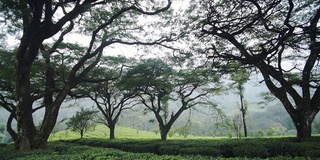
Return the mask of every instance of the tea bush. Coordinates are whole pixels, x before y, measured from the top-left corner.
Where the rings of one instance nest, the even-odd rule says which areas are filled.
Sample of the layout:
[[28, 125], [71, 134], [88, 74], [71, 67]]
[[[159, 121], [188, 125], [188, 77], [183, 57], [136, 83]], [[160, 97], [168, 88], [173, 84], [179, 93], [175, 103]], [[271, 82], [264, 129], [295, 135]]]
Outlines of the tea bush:
[[31, 152], [15, 151], [13, 144], [0, 146], [0, 160], [21, 159], [19, 160], [36, 159], [42, 160], [51, 159], [56, 160], [64, 159], [68, 160], [85, 159], [99, 160], [110, 159], [142, 159], [140, 160], [146, 159], [150, 160], [157, 159], [177, 159], [175, 160], [186, 159], [204, 160], [209, 159], [236, 159], [238, 160], [267, 158], [271, 160], [281, 160], [292, 159], [296, 160], [309, 159], [315, 159], [320, 158], [320, 153], [319, 136], [310, 141], [298, 143], [292, 138], [270, 138], [248, 139], [228, 139], [206, 140], [170, 140], [166, 141], [156, 140], [142, 140], [118, 139], [114, 140], [98, 139], [82, 139], [63, 141], [50, 142], [47, 150], [36, 150]]
[[93, 147], [82, 145], [78, 145], [64, 144], [60, 142], [55, 143], [50, 143], [48, 149], [44, 150], [38, 150], [25, 152], [23, 151], [14, 151], [13, 145], [3, 145], [0, 151], [0, 159], [3, 160], [31, 160], [29, 159], [36, 160], [62, 160], [60, 159], [69, 160], [111, 160], [109, 159], [116, 160], [138, 160], [136, 159], [143, 160], [165, 160], [165, 159], [169, 160], [200, 159], [211, 159], [207, 157], [198, 156], [196, 157], [190, 156], [186, 157], [182, 156], [164, 155], [160, 156], [152, 153], [137, 153], [125, 152], [120, 150], [109, 148], [97, 147]]
[[270, 138], [248, 139], [237, 139], [195, 140], [170, 140], [166, 141], [154, 140], [128, 140], [130, 139], [123, 140], [89, 139], [91, 140], [86, 139], [67, 141], [72, 143], [83, 144], [94, 146], [110, 147], [119, 149], [125, 151], [147, 153], [152, 153], [160, 155], [196, 155], [216, 157], [223, 157], [227, 158], [234, 157], [246, 157], [253, 158], [257, 157], [261, 158], [276, 157], [280, 156], [287, 157], [304, 157], [319, 158], [320, 156], [319, 152], [320, 148], [318, 144], [320, 138], [315, 136], [311, 141], [305, 142], [296, 142], [294, 138]]

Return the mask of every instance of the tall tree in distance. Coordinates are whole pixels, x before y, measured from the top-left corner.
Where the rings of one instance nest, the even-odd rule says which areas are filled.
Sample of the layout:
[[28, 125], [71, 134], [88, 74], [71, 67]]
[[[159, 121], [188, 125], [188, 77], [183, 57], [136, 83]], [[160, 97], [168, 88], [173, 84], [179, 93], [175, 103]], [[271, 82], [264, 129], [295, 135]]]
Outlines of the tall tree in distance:
[[96, 113], [96, 111], [92, 111], [88, 109], [84, 109], [82, 106], [81, 110], [76, 112], [76, 114], [67, 120], [66, 124], [68, 128], [74, 131], [79, 132], [80, 136], [80, 138], [83, 138], [84, 134], [88, 131], [94, 128], [95, 126], [94, 120], [93, 120]]
[[[320, 12], [319, 2], [315, 0], [308, 1], [292, 0], [275, 0], [267, 1], [257, 0], [206, 1], [200, 1], [199, 8], [193, 10], [201, 10], [204, 12], [197, 14], [198, 18], [203, 16], [196, 26], [199, 28], [199, 37], [206, 45], [205, 50], [208, 55], [216, 61], [225, 62], [220, 64], [228, 65], [233, 62], [237, 62], [241, 63], [245, 66], [251, 66], [256, 68], [263, 76], [263, 81], [272, 94], [276, 96], [282, 103], [294, 123], [297, 130], [297, 139], [302, 141], [311, 138], [311, 127], [315, 117], [320, 109], [320, 98], [319, 59], [320, 45], [319, 32], [320, 28], [319, 24]], [[194, 3], [193, 9], [197, 4]]]
[[245, 103], [244, 94], [244, 85], [249, 79], [250, 74], [245, 70], [243, 70], [245, 69], [234, 72], [231, 76], [230, 79], [233, 81], [232, 86], [235, 86], [237, 90], [237, 94], [239, 95], [240, 101], [240, 111], [242, 116], [242, 120], [244, 132], [244, 136], [247, 137], [248, 135], [247, 127], [246, 122], [246, 117], [247, 107]]
[[[141, 37], [136, 37], [137, 33], [145, 34], [142, 28], [137, 22], [140, 15], [156, 15], [169, 9], [171, 2], [170, 0], [156, 1], [158, 2], [130, 1], [80, 0], [63, 1], [49, 0], [45, 1], [39, 0], [16, 0], [12, 1], [1, 1], [1, 14], [6, 22], [4, 28], [18, 36], [20, 41], [15, 52], [15, 94], [16, 108], [15, 115], [17, 122], [18, 133], [15, 142], [16, 149], [21, 150], [28, 150], [46, 147], [49, 136], [55, 125], [61, 104], [72, 88], [76, 86], [87, 79], [87, 75], [99, 62], [105, 47], [115, 43], [127, 44], [131, 45], [138, 44], [143, 44], [152, 45], [170, 41], [168, 37], [159, 36], [153, 39], [141, 40]], [[90, 37], [90, 41], [81, 52], [74, 52], [73, 55], [77, 57], [75, 62], [70, 63], [70, 69], [68, 75], [65, 77], [63, 85], [58, 87], [54, 84], [54, 72], [50, 58], [55, 55], [64, 55], [68, 54], [71, 43], [64, 43], [69, 45], [63, 50], [57, 51], [61, 46], [67, 35], [72, 33], [86, 35]], [[35, 62], [45, 59], [46, 67], [46, 72], [45, 85], [42, 90], [41, 94], [32, 94], [31, 92], [34, 81], [30, 80], [36, 75], [31, 74]], [[45, 113], [42, 124], [39, 130], [35, 127], [32, 116], [34, 112], [33, 105], [35, 101], [41, 99], [42, 97], [44, 101]], [[48, 46], [44, 42], [49, 38], [53, 43]], [[45, 53], [44, 57], [39, 53]]]

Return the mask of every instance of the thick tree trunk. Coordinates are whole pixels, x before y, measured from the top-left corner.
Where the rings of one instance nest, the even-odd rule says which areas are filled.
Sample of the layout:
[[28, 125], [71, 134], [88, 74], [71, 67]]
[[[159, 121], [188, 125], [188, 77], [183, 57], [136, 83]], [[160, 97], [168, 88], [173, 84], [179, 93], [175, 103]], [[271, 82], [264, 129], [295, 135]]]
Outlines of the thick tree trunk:
[[15, 140], [15, 145], [16, 149], [21, 150], [29, 150], [34, 148], [35, 147], [34, 140], [37, 133], [37, 131], [33, 121], [32, 112], [31, 110], [25, 109], [23, 108], [31, 108], [25, 105], [23, 106], [25, 107], [18, 107], [21, 109], [18, 109], [17, 113], [17, 117], [18, 135], [16, 142]]
[[109, 124], [109, 131], [110, 129], [109, 134], [109, 139], [115, 139], [115, 124], [111, 124], [110, 126]]
[[16, 73], [17, 71], [16, 84], [16, 97], [17, 103], [16, 116], [17, 120], [18, 136], [15, 142], [15, 145], [16, 149], [21, 150], [29, 150], [34, 148], [35, 147], [34, 140], [36, 136], [37, 132], [36, 128], [33, 121], [33, 118], [32, 113], [33, 115], [32, 106], [33, 102], [32, 98], [30, 94], [30, 70], [31, 66], [26, 63], [22, 62], [18, 63]]
[[297, 137], [298, 141], [303, 141], [307, 140], [311, 138], [311, 126], [316, 114], [311, 112], [303, 111], [299, 111], [301, 112], [296, 112], [296, 113], [293, 117], [293, 121], [297, 130]]
[[167, 140], [167, 135], [170, 129], [170, 127], [166, 126], [161, 126], [159, 127], [160, 131], [161, 139], [162, 140], [164, 141]]

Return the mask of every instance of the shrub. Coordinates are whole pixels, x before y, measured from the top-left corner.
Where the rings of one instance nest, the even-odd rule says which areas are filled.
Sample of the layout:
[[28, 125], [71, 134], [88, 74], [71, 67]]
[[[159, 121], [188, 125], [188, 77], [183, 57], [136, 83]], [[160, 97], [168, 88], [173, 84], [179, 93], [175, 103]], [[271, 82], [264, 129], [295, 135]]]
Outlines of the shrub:
[[233, 151], [234, 157], [248, 157], [253, 158], [257, 157], [264, 158], [268, 157], [268, 149], [261, 145], [255, 145], [250, 144], [242, 146], [237, 146], [233, 148]]
[[258, 133], [258, 137], [261, 138], [264, 136], [264, 132], [261, 130], [259, 130]]
[[175, 131], [172, 129], [168, 132], [168, 136], [171, 137], [174, 135]]
[[222, 156], [227, 158], [232, 157], [233, 157], [234, 153], [233, 155], [233, 148], [232, 150], [233, 146], [230, 144], [226, 143], [221, 145], [220, 146], [220, 152]]
[[269, 136], [270, 137], [271, 135], [272, 137], [275, 131], [274, 131], [271, 127], [267, 129], [266, 132], [267, 136]]
[[178, 155], [180, 150], [180, 147], [177, 145], [173, 145], [169, 146], [171, 145], [167, 146], [169, 145], [163, 145], [165, 146], [160, 146], [158, 151], [160, 155], [166, 155], [164, 154], [173, 155]]
[[198, 139], [196, 140], [170, 140], [166, 141], [156, 140], [140, 140], [118, 139], [114, 140], [96, 139], [91, 139], [73, 140], [71, 141], [79, 144], [83, 144], [95, 146], [103, 146], [109, 148], [116, 148], [124, 151], [137, 152], [147, 152], [162, 155], [170, 154], [171, 155], [182, 155], [193, 156], [197, 155], [217, 157], [221, 156], [225, 158], [236, 157], [258, 157], [262, 158], [283, 156], [288, 157], [305, 157], [318, 158], [320, 154], [320, 147], [318, 144], [320, 138], [314, 138], [309, 142], [297, 143], [294, 138], [267, 138], [231, 139], [225, 138], [227, 139], [203, 140]]
[[208, 147], [204, 146], [206, 147], [194, 147], [184, 148], [180, 149], [180, 154], [183, 155], [198, 155], [214, 157], [220, 157], [221, 155], [219, 148], [213, 147]]
[[232, 131], [228, 131], [228, 133], [227, 134], [229, 138], [232, 138], [233, 134]]

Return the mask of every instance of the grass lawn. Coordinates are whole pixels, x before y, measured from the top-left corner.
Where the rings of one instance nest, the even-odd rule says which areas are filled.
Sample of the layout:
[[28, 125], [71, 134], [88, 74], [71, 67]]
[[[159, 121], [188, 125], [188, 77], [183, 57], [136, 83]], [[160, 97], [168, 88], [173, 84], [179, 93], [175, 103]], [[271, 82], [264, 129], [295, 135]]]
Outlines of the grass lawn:
[[[126, 127], [116, 126], [115, 133], [116, 140], [117, 139], [160, 139], [160, 133], [156, 134], [153, 132], [138, 130]], [[93, 131], [89, 131], [84, 135], [84, 138], [102, 138], [109, 139], [109, 129], [104, 125], [98, 124]], [[63, 140], [67, 140], [76, 139], [80, 138], [80, 134], [76, 132], [68, 130], [63, 130], [65, 131], [60, 131], [51, 135], [49, 138], [49, 141]], [[199, 136], [190, 135], [186, 138], [189, 139], [211, 139], [222, 138], [224, 137], [219, 137]], [[175, 134], [171, 137], [168, 136], [168, 140], [173, 139], [187, 139], [182, 136], [180, 136], [176, 134]]]

